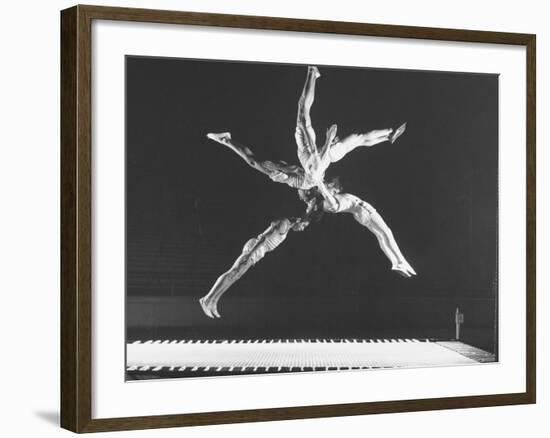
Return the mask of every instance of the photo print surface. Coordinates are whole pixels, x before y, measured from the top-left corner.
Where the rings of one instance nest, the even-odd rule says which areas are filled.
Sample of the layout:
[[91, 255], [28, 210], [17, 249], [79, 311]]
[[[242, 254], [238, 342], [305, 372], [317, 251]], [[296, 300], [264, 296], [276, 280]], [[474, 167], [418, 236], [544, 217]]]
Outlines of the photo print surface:
[[498, 74], [467, 73], [126, 56], [126, 379], [133, 380], [315, 371], [320, 372], [416, 367], [473, 365], [498, 361]]

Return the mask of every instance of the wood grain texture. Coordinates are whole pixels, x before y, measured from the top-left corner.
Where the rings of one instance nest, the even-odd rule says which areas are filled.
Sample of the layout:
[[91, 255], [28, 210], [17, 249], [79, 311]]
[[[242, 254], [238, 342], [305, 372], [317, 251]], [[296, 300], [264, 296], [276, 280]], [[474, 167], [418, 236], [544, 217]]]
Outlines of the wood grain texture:
[[76, 99], [76, 44], [77, 40], [76, 31], [76, 8], [71, 8], [63, 13], [61, 19], [61, 139], [61, 245], [60, 249], [61, 259], [61, 334], [60, 353], [61, 373], [60, 377], [61, 387], [60, 409], [61, 411], [61, 426], [71, 430], [77, 429], [76, 418], [76, 407], [78, 403], [78, 395], [76, 362], [77, 340], [78, 333], [76, 301], [76, 237], [77, 233], [76, 226], [76, 128], [77, 124]]
[[[89, 432], [264, 421], [446, 409], [534, 403], [536, 399], [535, 267], [536, 209], [536, 165], [535, 142], [536, 81], [535, 74], [536, 40], [534, 35], [526, 34], [404, 26], [218, 14], [88, 6], [76, 6], [61, 12], [61, 426], [75, 432]], [[91, 254], [92, 232], [91, 207], [92, 186], [91, 181], [91, 22], [97, 19], [276, 30], [385, 37], [518, 45], [526, 47], [527, 59], [527, 136], [526, 140], [527, 156], [527, 285], [527, 350], [527, 390], [523, 393], [315, 406], [120, 418], [92, 419], [92, 364]]]

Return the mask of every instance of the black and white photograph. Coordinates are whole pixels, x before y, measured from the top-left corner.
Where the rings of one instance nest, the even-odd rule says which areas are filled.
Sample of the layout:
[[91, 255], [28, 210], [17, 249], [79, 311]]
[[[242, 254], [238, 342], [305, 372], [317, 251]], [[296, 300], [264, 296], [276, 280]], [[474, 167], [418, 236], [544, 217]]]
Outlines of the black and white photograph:
[[336, 2], [225, 0], [113, 0], [80, 4], [64, 0], [3, 3], [2, 130], [2, 261], [4, 382], [2, 386], [3, 436], [52, 438], [99, 432], [101, 437], [210, 438], [327, 438], [362, 435], [411, 438], [546, 437], [550, 399], [550, 379], [539, 377], [550, 361], [547, 347], [550, 276], [550, 234], [542, 224], [550, 222], [550, 154], [543, 150], [550, 92], [541, 79], [550, 76], [548, 15], [543, 2], [464, 1], [454, 6], [436, 0], [367, 2], [340, 0]]
[[319, 372], [472, 365], [498, 361], [498, 75], [492, 74], [130, 56], [126, 61], [126, 380], [136, 380], [298, 372]]

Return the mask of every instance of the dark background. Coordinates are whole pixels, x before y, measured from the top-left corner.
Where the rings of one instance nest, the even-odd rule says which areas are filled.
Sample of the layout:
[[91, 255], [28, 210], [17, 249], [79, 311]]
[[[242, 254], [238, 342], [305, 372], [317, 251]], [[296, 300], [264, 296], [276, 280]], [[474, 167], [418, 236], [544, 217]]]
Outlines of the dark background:
[[307, 65], [229, 62], [127, 56], [126, 62], [127, 300], [126, 315], [128, 339], [388, 337], [424, 337], [450, 339], [454, 337], [454, 313], [457, 306], [465, 313], [464, 340], [496, 353], [497, 312], [498, 84], [497, 75], [319, 66], [321, 74], [311, 115], [320, 145], [324, 141], [326, 128], [337, 122], [339, 136], [392, 127], [407, 121], [407, 132], [394, 144], [384, 143], [371, 148], [360, 148], [329, 168], [328, 177], [339, 175], [345, 190], [371, 203], [388, 223], [404, 255], [419, 275], [406, 280], [392, 271], [374, 236], [349, 215], [328, 215], [302, 233], [291, 233], [283, 244], [254, 267], [225, 294], [218, 305], [222, 318], [213, 321], [203, 314], [197, 300], [208, 292], [218, 276], [229, 268], [247, 240], [261, 233], [274, 218], [300, 215], [305, 210], [294, 189], [274, 182], [250, 167], [229, 149], [206, 138], [208, 132], [230, 131], [234, 139], [251, 148], [261, 158], [297, 162], [294, 134], [298, 99], [305, 80]]

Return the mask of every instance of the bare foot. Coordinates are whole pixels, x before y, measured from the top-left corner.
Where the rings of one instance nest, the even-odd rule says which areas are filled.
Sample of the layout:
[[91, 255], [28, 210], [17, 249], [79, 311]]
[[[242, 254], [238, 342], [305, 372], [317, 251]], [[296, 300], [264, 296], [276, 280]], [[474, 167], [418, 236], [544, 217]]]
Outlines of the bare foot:
[[200, 299], [199, 302], [203, 311], [206, 315], [207, 316], [211, 318], [215, 318], [214, 317], [207, 306], [205, 297], [204, 297]]
[[205, 296], [199, 300], [199, 302], [204, 313], [209, 317], [214, 319], [215, 318], [221, 318], [221, 317], [217, 309], [217, 302], [213, 300], [208, 300]]
[[[238, 154], [244, 158], [248, 160], [253, 157], [253, 153], [248, 147], [237, 144], [232, 141], [231, 132], [224, 132], [222, 133], [208, 133], [206, 137], [228, 147]], [[250, 163], [248, 164], [254, 165]]]
[[209, 139], [225, 144], [226, 142], [231, 140], [231, 133], [229, 132], [223, 132], [221, 133], [208, 133], [207, 136]]
[[401, 276], [409, 278], [413, 276], [413, 275], [417, 275], [413, 268], [406, 262], [402, 262], [392, 267], [392, 270], [397, 272]]
[[309, 70], [313, 72], [316, 79], [320, 77], [321, 75], [317, 67], [315, 66], [309, 66]]
[[327, 129], [326, 134], [326, 138], [325, 145], [329, 147], [338, 142], [337, 131], [337, 124], [333, 124]]
[[221, 316], [218, 311], [217, 308], [217, 300], [213, 300], [210, 304], [210, 307], [209, 305], [212, 314], [217, 318], [221, 318]]
[[405, 132], [406, 128], [406, 123], [404, 123], [396, 129], [393, 133], [390, 138], [390, 142], [393, 144], [397, 139], [399, 137]]

